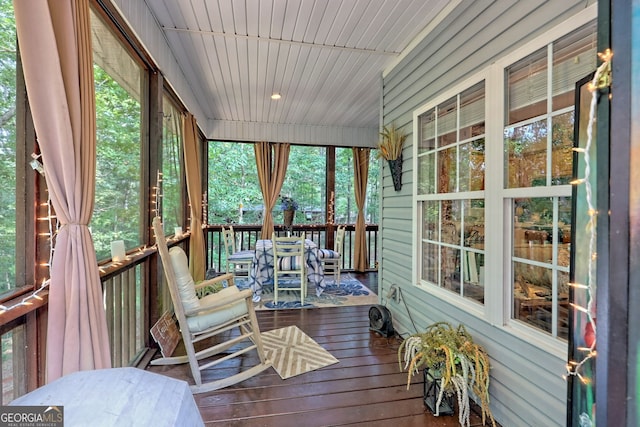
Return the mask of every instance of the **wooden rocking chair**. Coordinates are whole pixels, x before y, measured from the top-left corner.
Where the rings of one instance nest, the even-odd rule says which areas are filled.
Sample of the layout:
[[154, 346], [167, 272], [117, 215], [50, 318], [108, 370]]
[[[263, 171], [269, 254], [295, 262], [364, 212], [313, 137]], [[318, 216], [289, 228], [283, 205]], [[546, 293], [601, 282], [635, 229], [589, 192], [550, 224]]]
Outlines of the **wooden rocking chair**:
[[[198, 284], [198, 288], [226, 281], [229, 286], [216, 293], [198, 299], [194, 282], [190, 274], [186, 255], [180, 247], [174, 247], [168, 250], [160, 218], [156, 217], [152, 222], [158, 248], [187, 355], [160, 358], [152, 361], [151, 365], [165, 365], [189, 363], [195, 384], [191, 386], [192, 393], [202, 393], [226, 387], [247, 379], [270, 367], [272, 363], [266, 359], [252, 300], [252, 291], [248, 290], [241, 291], [233, 284], [233, 274], [226, 274]], [[260, 363], [248, 369], [228, 377], [207, 383], [202, 382], [201, 371], [256, 349]], [[209, 347], [196, 351], [194, 343], [211, 343]], [[231, 333], [237, 326], [240, 331], [239, 335]], [[238, 345], [246, 340], [250, 341], [248, 346]], [[201, 363], [200, 360], [212, 358]], [[219, 354], [232, 349], [223, 355]]]

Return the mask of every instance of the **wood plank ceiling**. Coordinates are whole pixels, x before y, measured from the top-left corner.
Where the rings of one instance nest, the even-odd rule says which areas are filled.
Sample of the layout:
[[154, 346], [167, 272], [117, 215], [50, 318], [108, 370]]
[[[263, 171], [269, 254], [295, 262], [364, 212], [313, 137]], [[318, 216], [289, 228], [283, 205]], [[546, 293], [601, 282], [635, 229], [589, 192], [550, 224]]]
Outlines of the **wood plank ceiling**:
[[[317, 126], [378, 128], [380, 119], [381, 76], [384, 70], [397, 61], [403, 51], [448, 4], [445, 0], [144, 0], [162, 30], [171, 49], [208, 119], [224, 121]], [[282, 98], [276, 102], [270, 98], [273, 93], [280, 93]]]

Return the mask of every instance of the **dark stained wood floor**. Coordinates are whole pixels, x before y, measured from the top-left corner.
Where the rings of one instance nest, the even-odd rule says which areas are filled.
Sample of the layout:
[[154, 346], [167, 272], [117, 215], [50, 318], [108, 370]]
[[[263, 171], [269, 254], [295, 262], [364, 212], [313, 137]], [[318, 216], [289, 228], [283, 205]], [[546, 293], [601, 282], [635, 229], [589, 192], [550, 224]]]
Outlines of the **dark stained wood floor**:
[[[459, 426], [457, 415], [435, 417], [423, 406], [421, 378], [415, 377], [410, 389], [406, 389], [406, 374], [399, 370], [397, 352], [400, 338], [385, 338], [369, 330], [368, 306], [269, 311], [257, 311], [261, 331], [296, 325], [339, 359], [339, 363], [283, 381], [272, 368], [246, 381], [224, 389], [194, 396], [206, 426], [343, 426], [350, 425], [373, 426]], [[257, 356], [247, 356], [242, 362], [232, 362], [220, 368], [212, 368], [203, 373], [203, 381], [227, 375], [239, 369], [236, 363], [251, 364]], [[171, 367], [150, 367], [149, 370], [182, 379], [192, 383], [187, 364]], [[471, 425], [483, 425], [477, 412], [472, 412]]]

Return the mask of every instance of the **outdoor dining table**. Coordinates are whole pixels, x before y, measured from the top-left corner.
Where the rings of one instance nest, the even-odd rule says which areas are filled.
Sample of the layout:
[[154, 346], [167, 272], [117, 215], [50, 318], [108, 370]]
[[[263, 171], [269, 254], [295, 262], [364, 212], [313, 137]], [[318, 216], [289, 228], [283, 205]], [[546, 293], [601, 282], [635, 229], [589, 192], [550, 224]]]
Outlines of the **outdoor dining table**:
[[[264, 240], [258, 240], [256, 243], [255, 252], [249, 272], [249, 285], [254, 294], [253, 298], [254, 302], [260, 302], [262, 291], [265, 286], [273, 286], [274, 278], [274, 265], [273, 242], [269, 239]], [[320, 297], [326, 286], [323, 268], [317, 246], [313, 241], [305, 238], [305, 258], [307, 269], [307, 276], [308, 284], [314, 285], [316, 290], [316, 295]]]

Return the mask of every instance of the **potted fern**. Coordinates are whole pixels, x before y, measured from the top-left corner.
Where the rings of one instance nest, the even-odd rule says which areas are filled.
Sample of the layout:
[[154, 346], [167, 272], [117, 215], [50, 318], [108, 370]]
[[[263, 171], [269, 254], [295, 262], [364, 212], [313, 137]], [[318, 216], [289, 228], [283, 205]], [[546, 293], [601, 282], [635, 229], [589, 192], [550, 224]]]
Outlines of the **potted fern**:
[[446, 397], [456, 395], [458, 404], [458, 417], [461, 425], [469, 426], [469, 413], [470, 409], [468, 392], [470, 389], [481, 402], [483, 425], [487, 419], [495, 426], [489, 403], [489, 359], [487, 354], [481, 346], [474, 343], [472, 338], [464, 326], [460, 325], [456, 328], [446, 322], [437, 322], [427, 327], [425, 331], [412, 335], [404, 340], [398, 351], [398, 358], [401, 369], [408, 370], [407, 387], [409, 387], [412, 376], [423, 369], [425, 377], [425, 405], [428, 378], [438, 382], [436, 390], [438, 390], [432, 410], [436, 416], [440, 415], [441, 404]]
[[394, 185], [395, 191], [400, 191], [402, 183], [401, 184], [402, 164], [402, 149], [407, 136], [402, 130], [396, 127], [395, 122], [388, 126], [384, 126], [382, 132], [380, 132], [381, 140], [378, 144], [378, 158], [382, 157], [388, 161]]

